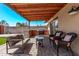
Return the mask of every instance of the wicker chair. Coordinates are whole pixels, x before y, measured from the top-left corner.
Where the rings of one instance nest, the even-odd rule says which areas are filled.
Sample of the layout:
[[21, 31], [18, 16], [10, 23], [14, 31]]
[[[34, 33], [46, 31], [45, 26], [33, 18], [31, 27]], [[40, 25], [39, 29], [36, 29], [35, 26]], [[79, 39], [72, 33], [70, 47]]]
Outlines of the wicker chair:
[[57, 48], [57, 55], [59, 55], [59, 47], [63, 47], [67, 49], [68, 52], [69, 50], [72, 54], [73, 55], [74, 55], [72, 49], [71, 48], [71, 44], [74, 40], [75, 39], [77, 38], [77, 34], [72, 32], [68, 33], [64, 36], [64, 38], [59, 39], [61, 40], [55, 40], [55, 44]]
[[49, 35], [49, 40], [50, 44], [53, 43], [54, 48], [55, 46], [55, 40], [60, 39], [61, 35], [62, 37], [63, 32], [61, 31], [55, 31], [57, 32], [53, 35]]

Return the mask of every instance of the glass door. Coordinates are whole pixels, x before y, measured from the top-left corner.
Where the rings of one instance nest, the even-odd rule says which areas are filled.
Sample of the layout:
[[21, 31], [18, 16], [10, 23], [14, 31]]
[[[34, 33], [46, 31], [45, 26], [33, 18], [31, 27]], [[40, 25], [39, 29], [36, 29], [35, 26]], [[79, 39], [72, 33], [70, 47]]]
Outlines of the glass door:
[[55, 33], [58, 29], [58, 19], [57, 19], [52, 22], [52, 26], [53, 34], [55, 34]]

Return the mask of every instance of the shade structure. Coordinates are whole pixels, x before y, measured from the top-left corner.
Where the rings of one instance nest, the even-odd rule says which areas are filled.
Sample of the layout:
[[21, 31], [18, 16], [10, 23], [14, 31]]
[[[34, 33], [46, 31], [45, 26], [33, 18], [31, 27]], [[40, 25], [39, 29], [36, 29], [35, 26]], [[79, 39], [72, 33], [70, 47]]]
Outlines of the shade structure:
[[65, 3], [9, 3], [5, 4], [7, 5], [11, 8], [17, 12], [22, 16], [28, 20], [31, 21], [36, 20], [40, 20], [38, 19], [42, 20], [47, 21], [52, 17], [61, 9], [67, 4]]

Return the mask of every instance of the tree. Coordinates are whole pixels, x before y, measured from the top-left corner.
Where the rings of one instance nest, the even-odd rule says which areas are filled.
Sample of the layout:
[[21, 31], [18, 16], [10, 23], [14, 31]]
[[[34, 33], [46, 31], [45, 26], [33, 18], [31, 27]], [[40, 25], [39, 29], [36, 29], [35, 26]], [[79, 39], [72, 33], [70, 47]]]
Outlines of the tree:
[[0, 23], [1, 24], [5, 24], [7, 22], [5, 20], [1, 20]]
[[0, 23], [0, 24], [4, 25], [9, 26], [9, 25], [5, 20], [1, 20]]
[[18, 27], [26, 27], [28, 25], [25, 23], [21, 23], [17, 22], [16, 25]]
[[6, 26], [9, 26], [8, 22], [7, 24], [6, 22]]
[[17, 22], [16, 25], [17, 27], [21, 26], [21, 23]]
[[17, 22], [16, 25], [17, 28], [20, 28], [21, 26], [22, 30], [22, 35], [24, 32], [24, 27], [28, 26], [24, 23], [21, 23]]

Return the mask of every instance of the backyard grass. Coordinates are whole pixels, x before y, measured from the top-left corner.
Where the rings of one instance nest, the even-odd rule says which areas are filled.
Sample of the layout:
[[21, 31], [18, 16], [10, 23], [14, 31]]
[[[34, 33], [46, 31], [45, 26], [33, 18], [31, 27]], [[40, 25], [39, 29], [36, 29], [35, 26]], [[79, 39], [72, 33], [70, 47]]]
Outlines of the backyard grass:
[[6, 43], [6, 38], [2, 37], [0, 37], [0, 45], [2, 45]]

